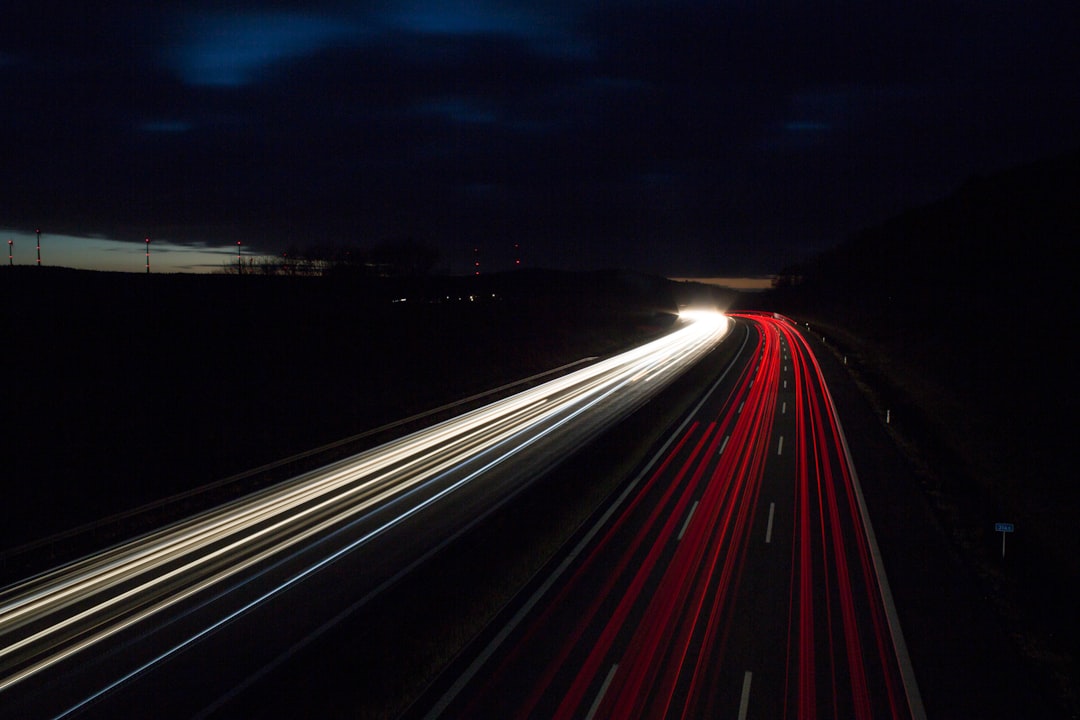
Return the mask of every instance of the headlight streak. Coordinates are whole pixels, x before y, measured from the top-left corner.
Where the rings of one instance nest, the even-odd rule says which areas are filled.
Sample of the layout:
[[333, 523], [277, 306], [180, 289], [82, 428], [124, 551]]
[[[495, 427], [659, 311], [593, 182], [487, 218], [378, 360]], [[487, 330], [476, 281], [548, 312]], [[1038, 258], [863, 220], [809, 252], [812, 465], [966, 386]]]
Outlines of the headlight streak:
[[[295, 513], [273, 525], [247, 535], [231, 544], [202, 555], [192, 562], [156, 576], [149, 582], [128, 590], [23, 640], [14, 643], [0, 651], [0, 657], [13, 653], [58, 631], [76, 624], [157, 586], [163, 586], [169, 581], [236, 550], [252, 545], [256, 539], [272, 536], [276, 531], [295, 524], [301, 518], [340, 502], [349, 495], [359, 490], [355, 489], [342, 495], [335, 496]], [[78, 645], [76, 649], [83, 649], [164, 609], [176, 604], [224, 579], [255, 565], [290, 547], [297, 545], [340, 523], [343, 519], [351, 517], [400, 492], [403, 487], [410, 487], [426, 479], [428, 473], [396, 486], [392, 492], [385, 492], [347, 512], [341, 513], [301, 533], [291, 533], [286, 540], [244, 562], [235, 563], [185, 592], [169, 595], [166, 600], [151, 607], [129, 620]], [[461, 462], [456, 458], [437, 464], [429, 472], [444, 472]], [[479, 452], [503, 440], [501, 435], [484, 441], [483, 447], [470, 447], [469, 452]], [[379, 530], [385, 530], [411, 514], [409, 511]], [[257, 513], [256, 521], [271, 513]], [[33, 668], [34, 672], [48, 665], [52, 661]], [[17, 677], [14, 682], [33, 673], [29, 672]], [[60, 660], [73, 653], [56, 656]], [[7, 685], [0, 685], [1, 691]]]
[[[612, 388], [541, 433], [533, 437], [443, 490], [436, 495], [412, 507], [390, 521], [311, 566], [271, 590], [190, 637], [60, 714], [57, 719], [68, 716], [153, 666], [182, 650], [236, 618], [344, 556], [486, 472], [546, 436], [619, 390], [621, 385]], [[159, 607], [147, 611], [145, 616], [133, 618], [119, 627], [116, 631], [134, 624], [168, 606], [187, 598], [216, 581], [210, 580]], [[68, 656], [90, 645], [96, 640], [71, 651]], [[285, 558], [275, 563], [275, 567], [289, 559]], [[256, 558], [245, 565], [255, 564]]]
[[[714, 346], [730, 328], [727, 319], [715, 314], [641, 347], [371, 450], [293, 479], [0, 591], [0, 692], [186, 600], [200, 596], [245, 571], [276, 567], [316, 545], [325, 545], [363, 521], [400, 506], [398, 514], [296, 574], [252, 602], [218, 620], [96, 694], [100, 695], [397, 525], [598, 406], [640, 379], [668, 380]], [[474, 461], [483, 463], [457, 479], [452, 479]], [[225, 589], [201, 604], [206, 605], [230, 592]]]
[[[382, 453], [376, 463], [353, 471], [349, 475], [335, 474], [278, 500], [261, 504], [256, 509], [256, 514], [237, 518], [230, 516], [224, 521], [214, 517], [182, 533], [173, 533], [163, 542], [157, 542], [103, 565], [59, 583], [54, 583], [37, 593], [30, 593], [0, 607], [4, 630], [11, 630], [13, 621], [23, 613], [42, 609], [31, 602], [46, 594], [55, 601], [64, 597], [60, 589], [73, 587], [82, 578], [91, 576], [100, 584], [112, 577], [108, 570], [122, 565], [129, 573], [163, 556], [165, 549], [182, 550], [210, 533], [217, 533], [272, 514], [283, 505], [291, 506], [310, 497], [315, 497], [343, 481], [350, 481], [354, 475], [374, 472], [390, 466], [402, 457], [416, 456], [416, 452], [408, 453], [400, 449]], [[436, 429], [431, 438], [415, 443], [415, 449], [424, 450], [434, 447], [454, 433]], [[543, 402], [543, 398], [535, 400], [530, 397], [524, 401], [518, 400], [508, 408], [512, 410]], [[483, 425], [484, 417], [467, 423], [466, 429]], [[516, 416], [512, 413], [501, 413], [503, 422], [512, 422]], [[572, 386], [573, 382], [557, 383], [553, 390], [563, 390], [558, 385]], [[85, 583], [74, 588], [78, 590], [92, 589]], [[25, 606], [21, 613], [15, 610], [21, 606]], [[444, 454], [454, 447], [443, 448]], [[147, 543], [141, 542], [136, 547], [141, 548]], [[423, 458], [412, 460], [414, 465]], [[368, 482], [373, 485], [379, 478]], [[224, 515], [223, 511], [214, 515]], [[472, 439], [467, 436], [464, 442]]]
[[[309, 499], [325, 497], [328, 484], [324, 482], [314, 486], [303, 486], [300, 491], [248, 509], [238, 517], [232, 516], [196, 527], [166, 541], [155, 543], [144, 551], [140, 550], [127, 557], [121, 557], [103, 566], [98, 573], [82, 573], [76, 578], [57, 584], [55, 592], [39, 591], [26, 598], [21, 598], [0, 609], [3, 614], [4, 630], [9, 631], [22, 626], [26, 622], [19, 620], [35, 612], [61, 609], [78, 599], [78, 594], [106, 585], [111, 580], [136, 577], [142, 570], [182, 556], [184, 551], [202, 545], [212, 536], [227, 537], [229, 531], [250, 527], [276, 515], [283, 509], [295, 508]], [[376, 491], [387, 476], [381, 475], [359, 487], [310, 506], [289, 516], [288, 522], [293, 522], [373, 486]], [[244, 542], [249, 542], [281, 527], [283, 521], [245, 537]], [[13, 652], [34, 638], [29, 638], [21, 642], [0, 649], [0, 658]], [[208, 559], [233, 549], [241, 543], [235, 543], [202, 558]], [[500, 423], [509, 424], [527, 409], [511, 414]], [[170, 576], [191, 569], [192, 564], [173, 571]], [[435, 467], [435, 471], [455, 462], [447, 461]], [[167, 575], [157, 577], [156, 582], [167, 579]], [[476, 451], [477, 447], [473, 445], [465, 449]], [[331, 479], [348, 481], [350, 477]], [[380, 464], [372, 470], [382, 469]]]
[[[255, 540], [270, 536], [303, 518], [336, 504], [367, 487], [366, 485], [321, 501], [296, 512], [270, 526], [264, 527], [229, 544], [202, 555], [187, 564], [155, 576], [151, 581], [130, 589], [76, 615], [70, 616], [63, 621], [0, 650], [0, 657], [13, 653], [61, 629], [75, 624], [156, 586], [162, 586], [172, 579], [183, 575], [199, 566], [248, 546], [253, 546]], [[227, 570], [219, 573], [197, 587], [202, 589], [270, 557], [275, 553], [302, 542], [347, 518], [371, 507], [390, 496], [384, 492], [345, 513], [341, 513], [299, 534], [290, 534], [289, 539], [245, 562], [231, 565]], [[251, 526], [276, 515], [284, 501], [280, 501], [271, 508], [254, 513], [251, 518], [229, 522], [227, 528], [219, 528], [215, 535], [221, 535], [222, 530]], [[143, 557], [131, 573], [115, 571], [106, 574], [107, 578], [119, 575], [137, 575], [137, 571], [154, 559]], [[191, 593], [170, 596], [167, 601], [154, 607], [154, 611], [166, 608], [188, 597]], [[393, 488], [394, 493], [425, 480], [428, 475], [424, 474]], [[437, 464], [428, 472], [440, 472], [456, 465], [457, 460]], [[64, 599], [72, 596], [79, 588], [69, 589], [60, 594]], [[176, 553], [163, 554], [161, 559], [170, 560]], [[23, 608], [19, 615], [24, 615], [36, 608]], [[189, 539], [181, 550], [197, 543]], [[498, 441], [497, 437], [484, 442], [485, 446]], [[481, 451], [483, 447], [470, 447], [469, 451]], [[59, 603], [60, 608], [66, 607], [69, 602]], [[201, 540], [210, 537], [208, 532]], [[103, 581], [92, 585], [104, 585]], [[305, 498], [312, 493], [304, 493]]]
[[[482, 409], [458, 419], [453, 430], [442, 427], [456, 422], [452, 420], [423, 433], [426, 437], [416, 438], [414, 442], [398, 441], [387, 444], [370, 465], [351, 466], [349, 473], [332, 474], [296, 491], [291, 489], [279, 499], [268, 499], [238, 518], [232, 512], [238, 502], [216, 511], [206, 520], [182, 532], [174, 531], [165, 535], [165, 541], [148, 544], [149, 538], [131, 544], [135, 548], [130, 554], [120, 555], [114, 560], [57, 583], [47, 576], [38, 583], [46, 587], [37, 593], [27, 593], [0, 607], [1, 630], [10, 630], [21, 613], [43, 609], [39, 606], [31, 606], [20, 612], [15, 611], [46, 594], [54, 601], [64, 598], [61, 589], [72, 587], [84, 577], [92, 577], [100, 584], [112, 577], [108, 570], [123, 565], [129, 577], [132, 571], [164, 557], [164, 550], [182, 550], [203, 539], [210, 533], [219, 533], [270, 516], [283, 506], [291, 507], [311, 497], [316, 497], [360, 475], [373, 473], [390, 467], [403, 458], [414, 458], [403, 466], [392, 468], [396, 471], [413, 466], [429, 458], [417, 455], [417, 451], [431, 449], [464, 432], [490, 424], [496, 421], [509, 425], [524, 416], [518, 412], [546, 402], [546, 398], [533, 398], [534, 392], [528, 392], [524, 398], [516, 396], [491, 409]], [[603, 378], [583, 380], [579, 376], [555, 381], [541, 387], [545, 393], [563, 392], [575, 385], [582, 385], [586, 391], [609, 384], [611, 380]], [[466, 435], [456, 443], [473, 443], [472, 449], [476, 450], [477, 439], [470, 435]], [[442, 448], [440, 454], [445, 455], [459, 446], [453, 444]], [[365, 487], [377, 484], [383, 477], [369, 480]], [[75, 590], [93, 589], [90, 584], [78, 585]], [[498, 426], [486, 430], [492, 433]]]

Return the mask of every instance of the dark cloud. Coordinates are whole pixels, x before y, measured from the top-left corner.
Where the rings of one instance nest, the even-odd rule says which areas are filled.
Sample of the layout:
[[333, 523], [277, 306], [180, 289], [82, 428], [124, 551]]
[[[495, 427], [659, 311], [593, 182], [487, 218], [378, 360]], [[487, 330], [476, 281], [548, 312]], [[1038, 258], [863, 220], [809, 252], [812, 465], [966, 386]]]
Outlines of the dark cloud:
[[1078, 23], [1066, 5], [990, 2], [973, 8], [951, 3], [444, 2], [418, 0], [397, 3], [285, 2], [78, 4], [41, 2], [0, 9], [0, 225], [141, 239], [148, 233], [179, 242], [244, 243], [269, 252], [291, 245], [342, 242], [374, 243], [405, 234], [439, 247], [451, 269], [464, 269], [473, 244], [493, 249], [520, 241], [534, 263], [558, 266], [620, 265], [675, 274], [767, 272], [841, 239], [846, 232], [949, 190], [972, 174], [1075, 146], [1080, 125]]

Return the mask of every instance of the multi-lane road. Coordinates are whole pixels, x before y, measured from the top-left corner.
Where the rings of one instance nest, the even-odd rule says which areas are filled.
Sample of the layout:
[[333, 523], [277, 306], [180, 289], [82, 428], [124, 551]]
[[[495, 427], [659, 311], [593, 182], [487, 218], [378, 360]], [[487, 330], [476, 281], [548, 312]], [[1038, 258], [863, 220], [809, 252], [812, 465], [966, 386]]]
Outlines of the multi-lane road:
[[[276, 653], [313, 631], [339, 610], [328, 597], [347, 604], [372, 595], [513, 496], [541, 473], [643, 404], [717, 345], [729, 331], [730, 320], [713, 313], [682, 321], [678, 329], [650, 343], [411, 435], [0, 590], [0, 716], [59, 717], [91, 712], [110, 717], [128, 701], [154, 717], [194, 715], [251, 670], [236, 667]], [[198, 672], [200, 652], [211, 653], [213, 672], [167, 696], [139, 689], [181, 686], [160, 680], [188, 662], [186, 673]], [[225, 661], [236, 640], [258, 648]]]
[[793, 718], [922, 718], [925, 714], [843, 432], [811, 347], [789, 320], [765, 314], [743, 314], [728, 341], [743, 343], [740, 359], [727, 370], [657, 454], [508, 611], [410, 712], [417, 717], [583, 718], [664, 717]]
[[189, 717], [212, 711], [265, 662], [321, 630], [335, 614], [363, 604], [605, 429], [639, 408], [722, 341], [740, 346], [734, 362], [715, 369], [715, 381], [641, 471], [625, 483], [503, 614], [409, 711], [416, 717], [540, 717], [923, 718], [924, 712], [843, 432], [811, 347], [790, 321], [768, 314], [700, 314], [654, 342], [63, 567], [0, 590], [0, 717], [121, 716], [136, 710], [158, 717]]

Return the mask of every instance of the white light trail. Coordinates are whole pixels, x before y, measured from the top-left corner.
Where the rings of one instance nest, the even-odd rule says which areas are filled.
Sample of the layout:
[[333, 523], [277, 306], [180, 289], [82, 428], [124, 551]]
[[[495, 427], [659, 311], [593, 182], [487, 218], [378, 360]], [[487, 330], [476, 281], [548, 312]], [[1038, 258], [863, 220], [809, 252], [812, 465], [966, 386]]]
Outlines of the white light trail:
[[[227, 580], [245, 572], [254, 572], [363, 518], [393, 513], [344, 545], [349, 551], [452, 493], [556, 430], [573, 429], [612, 403], [639, 404], [703, 356], [727, 334], [730, 322], [719, 313], [699, 313], [685, 326], [657, 340], [481, 408], [276, 485], [0, 591], [0, 692], [184, 601], [225, 585]], [[285, 587], [339, 556], [342, 550], [330, 550], [280, 587]], [[206, 621], [216, 626], [224, 621], [221, 616]]]

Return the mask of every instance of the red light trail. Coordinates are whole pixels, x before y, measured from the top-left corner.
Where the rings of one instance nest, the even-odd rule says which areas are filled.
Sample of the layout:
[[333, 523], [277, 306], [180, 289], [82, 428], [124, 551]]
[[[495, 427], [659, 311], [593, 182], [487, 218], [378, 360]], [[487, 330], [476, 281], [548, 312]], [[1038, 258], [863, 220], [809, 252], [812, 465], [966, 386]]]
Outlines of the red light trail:
[[443, 704], [464, 716], [658, 718], [725, 717], [846, 718], [923, 717], [917, 686], [901, 667], [908, 664], [897, 624], [890, 621], [859, 498], [843, 435], [813, 350], [790, 322], [766, 313], [733, 315], [752, 330], [746, 350], [750, 356], [728, 395], [706, 404], [636, 490], [608, 520], [566, 574], [459, 696]]

